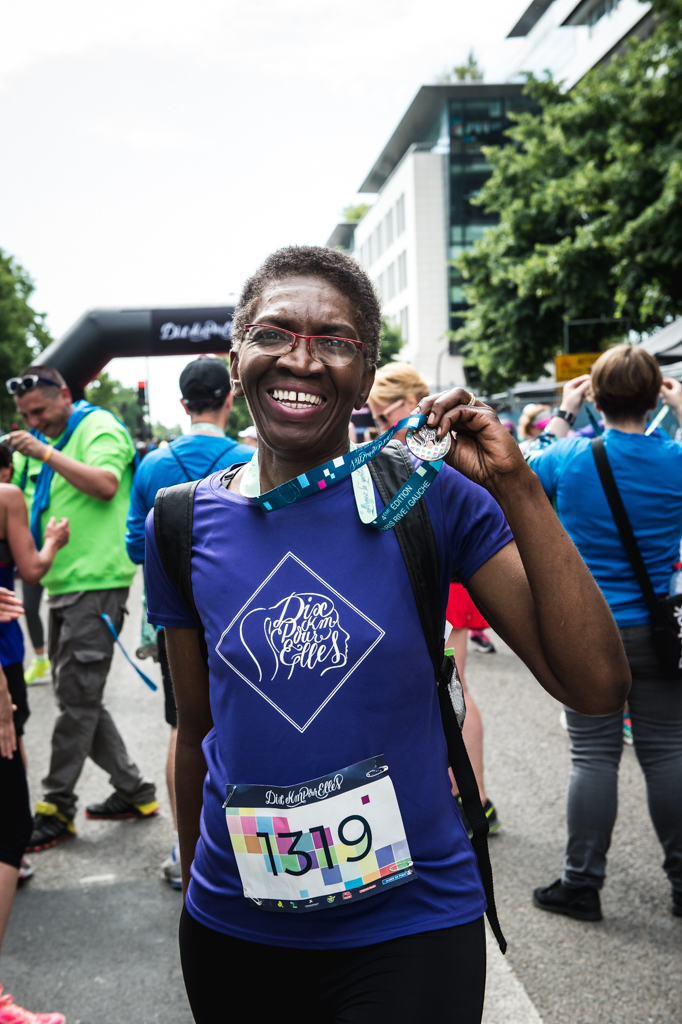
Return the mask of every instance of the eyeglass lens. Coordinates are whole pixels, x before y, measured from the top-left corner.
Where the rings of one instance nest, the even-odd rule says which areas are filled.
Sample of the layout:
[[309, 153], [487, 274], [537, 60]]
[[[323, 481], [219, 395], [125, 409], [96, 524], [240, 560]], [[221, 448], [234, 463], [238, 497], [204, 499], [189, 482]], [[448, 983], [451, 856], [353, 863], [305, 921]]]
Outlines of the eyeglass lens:
[[[326, 365], [335, 366], [341, 366], [348, 365], [355, 357], [359, 347], [351, 342], [341, 338], [323, 336], [311, 338], [310, 349], [313, 358]], [[274, 356], [284, 354], [295, 345], [296, 337], [293, 333], [280, 329], [265, 327], [256, 327], [250, 329], [245, 336], [245, 341], [263, 351]]]

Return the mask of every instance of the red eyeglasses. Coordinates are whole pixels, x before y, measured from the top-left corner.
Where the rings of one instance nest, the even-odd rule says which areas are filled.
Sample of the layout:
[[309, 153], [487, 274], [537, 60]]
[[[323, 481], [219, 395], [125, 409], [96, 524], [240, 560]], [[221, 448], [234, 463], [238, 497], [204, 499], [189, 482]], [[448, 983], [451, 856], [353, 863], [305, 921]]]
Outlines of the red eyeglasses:
[[339, 367], [349, 365], [360, 350], [364, 350], [364, 343], [356, 340], [331, 336], [305, 336], [273, 326], [258, 324], [245, 325], [243, 343], [256, 348], [265, 354], [275, 357], [293, 350], [299, 339], [306, 342], [310, 356], [328, 366]]

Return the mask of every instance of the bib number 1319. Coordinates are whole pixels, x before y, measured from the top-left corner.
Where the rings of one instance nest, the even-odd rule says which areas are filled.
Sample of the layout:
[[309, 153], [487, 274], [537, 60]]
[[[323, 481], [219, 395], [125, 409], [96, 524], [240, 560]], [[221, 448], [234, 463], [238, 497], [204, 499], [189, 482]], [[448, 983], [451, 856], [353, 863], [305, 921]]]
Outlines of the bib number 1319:
[[[347, 863], [363, 860], [372, 848], [372, 832], [368, 821], [360, 815], [349, 815], [340, 822], [337, 829], [339, 838], [342, 844], [355, 850], [362, 847], [362, 852], [346, 856]], [[305, 850], [296, 848], [303, 835], [303, 831], [299, 830], [294, 832], [276, 832], [277, 839], [293, 839], [287, 851], [287, 856], [294, 855], [304, 859], [305, 866], [297, 870], [289, 867], [284, 868], [284, 873], [296, 876], [304, 876], [314, 867], [311, 855]], [[318, 864], [332, 870], [335, 865], [326, 836], [327, 830], [324, 825], [316, 825], [306, 831], [312, 836], [319, 835], [321, 854], [317, 855]], [[269, 832], [257, 832], [256, 836], [264, 840], [273, 875], [278, 874], [271, 836]], [[359, 836], [349, 840], [343, 829], [352, 822], [360, 823], [362, 830]]]
[[291, 912], [324, 909], [384, 892], [416, 877], [395, 791], [383, 756], [378, 756], [318, 779], [288, 787], [236, 785], [228, 787], [225, 807], [228, 833], [245, 895], [264, 910]]

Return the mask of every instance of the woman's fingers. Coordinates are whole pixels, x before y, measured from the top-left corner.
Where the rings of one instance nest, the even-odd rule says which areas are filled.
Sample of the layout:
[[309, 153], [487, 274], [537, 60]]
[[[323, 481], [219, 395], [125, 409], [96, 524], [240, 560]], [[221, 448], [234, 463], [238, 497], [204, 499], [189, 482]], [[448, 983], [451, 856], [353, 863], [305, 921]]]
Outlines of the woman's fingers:
[[487, 408], [476, 400], [477, 406], [469, 406], [473, 397], [472, 393], [463, 388], [456, 388], [436, 395], [429, 396], [421, 401], [415, 411], [427, 416], [427, 425], [432, 428], [436, 428], [438, 436], [442, 437], [450, 429], [450, 413], [455, 409], [465, 407], [473, 408], [480, 407]]

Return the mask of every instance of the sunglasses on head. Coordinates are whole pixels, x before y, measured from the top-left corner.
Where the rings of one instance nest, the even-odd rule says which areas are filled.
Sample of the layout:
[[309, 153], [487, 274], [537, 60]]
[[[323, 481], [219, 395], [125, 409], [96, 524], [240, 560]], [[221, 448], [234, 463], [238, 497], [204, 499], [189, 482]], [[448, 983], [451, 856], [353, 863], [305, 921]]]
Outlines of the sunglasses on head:
[[59, 384], [53, 381], [35, 374], [27, 374], [23, 376], [10, 378], [6, 382], [6, 388], [9, 395], [22, 395], [34, 389], [40, 383], [59, 388]]

